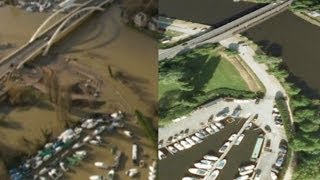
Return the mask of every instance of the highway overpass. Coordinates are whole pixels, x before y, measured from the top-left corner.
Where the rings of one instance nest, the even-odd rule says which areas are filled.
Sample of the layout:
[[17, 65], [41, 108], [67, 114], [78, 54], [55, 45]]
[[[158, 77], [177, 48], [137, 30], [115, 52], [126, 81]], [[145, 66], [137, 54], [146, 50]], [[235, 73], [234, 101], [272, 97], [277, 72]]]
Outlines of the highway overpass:
[[176, 56], [177, 54], [207, 43], [215, 43], [219, 41], [246, 30], [247, 29], [270, 18], [275, 15], [287, 9], [290, 4], [291, 4], [293, 0], [287, 0], [285, 1], [278, 1], [274, 3], [269, 4], [263, 7], [248, 14], [237, 19], [222, 26], [209, 31], [184, 43], [175, 46], [167, 49], [159, 50], [159, 58], [158, 56], [159, 61]]
[[96, 10], [104, 10], [101, 8], [105, 5], [110, 4], [114, 1], [112, 0], [90, 0], [82, 4], [75, 6], [76, 8], [72, 10], [48, 28], [41, 32], [37, 31], [30, 41], [25, 44], [15, 51], [0, 61], [0, 79], [8, 73], [12, 72], [13, 70], [18, 69], [23, 66], [23, 64], [33, 59], [42, 53], [46, 54], [51, 46], [53, 44], [64, 38], [66, 36], [73, 30], [76, 28], [85, 20]]

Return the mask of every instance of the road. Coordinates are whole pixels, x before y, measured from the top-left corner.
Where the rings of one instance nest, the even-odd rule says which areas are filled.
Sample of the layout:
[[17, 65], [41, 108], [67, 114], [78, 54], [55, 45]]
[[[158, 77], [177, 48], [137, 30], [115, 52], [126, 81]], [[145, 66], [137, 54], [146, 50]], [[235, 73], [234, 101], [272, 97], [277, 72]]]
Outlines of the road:
[[[47, 43], [49, 38], [47, 37], [51, 37], [57, 29], [62, 22], [58, 23], [45, 33], [43, 34], [32, 42], [26, 44], [20, 48], [15, 52], [7, 57], [6, 57], [0, 61], [0, 78], [6, 74], [6, 73], [14, 70], [14, 66], [18, 65], [19, 64], [29, 57], [33, 53], [40, 48], [45, 46]], [[84, 4], [79, 8], [74, 9], [78, 10], [82, 8], [93, 6], [97, 6], [106, 0], [92, 0], [90, 1], [89, 1]], [[63, 19], [63, 20], [67, 18], [67, 16], [66, 15]]]
[[[278, 155], [279, 149], [278, 147], [281, 139], [287, 139], [285, 133], [284, 128], [276, 125], [271, 115], [275, 96], [277, 92], [282, 92], [283, 94], [287, 94], [280, 83], [274, 76], [269, 74], [265, 65], [257, 63], [254, 59], [255, 52], [250, 46], [240, 45], [238, 50], [242, 59], [252, 70], [262, 82], [266, 89], [266, 94], [264, 98], [260, 102], [257, 106], [260, 107], [255, 110], [258, 112], [260, 111], [258, 120], [257, 124], [262, 128], [269, 124], [272, 130], [271, 133], [267, 133], [266, 136], [267, 139], [271, 139], [271, 146], [272, 152], [268, 152], [264, 151], [261, 155], [260, 160], [261, 164], [258, 164], [258, 168], [262, 170], [262, 179], [264, 179], [263, 177], [270, 177], [271, 169], [276, 160]], [[238, 36], [236, 36], [220, 41], [221, 46], [229, 47], [231, 43], [238, 43], [240, 40]], [[292, 173], [286, 173], [285, 180], [291, 180]], [[263, 110], [266, 113], [262, 113]]]
[[285, 9], [291, 4], [293, 0], [287, 0], [287, 1], [275, 3], [272, 3], [250, 13], [222, 26], [215, 29], [209, 31], [182, 44], [177, 45], [173, 47], [167, 49], [159, 50], [159, 61], [176, 56], [178, 53], [186, 51], [207, 42], [211, 42], [212, 43], [217, 42], [240, 32], [254, 25], [271, 17], [276, 14], [277, 14]]

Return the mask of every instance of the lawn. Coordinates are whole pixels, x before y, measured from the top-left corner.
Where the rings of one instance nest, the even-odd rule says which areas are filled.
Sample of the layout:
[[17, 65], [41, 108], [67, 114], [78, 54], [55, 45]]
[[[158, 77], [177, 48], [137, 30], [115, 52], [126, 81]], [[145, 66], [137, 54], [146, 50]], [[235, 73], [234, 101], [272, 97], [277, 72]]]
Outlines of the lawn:
[[220, 57], [219, 52], [224, 49], [216, 45], [207, 45], [202, 47], [194, 49], [186, 54], [177, 56], [172, 59], [160, 62], [159, 69], [159, 107], [160, 119], [162, 122], [174, 119], [188, 113], [200, 105], [212, 99], [222, 96], [248, 97], [254, 96], [254, 93], [250, 92], [246, 83], [242, 78], [236, 68], [228, 61]]

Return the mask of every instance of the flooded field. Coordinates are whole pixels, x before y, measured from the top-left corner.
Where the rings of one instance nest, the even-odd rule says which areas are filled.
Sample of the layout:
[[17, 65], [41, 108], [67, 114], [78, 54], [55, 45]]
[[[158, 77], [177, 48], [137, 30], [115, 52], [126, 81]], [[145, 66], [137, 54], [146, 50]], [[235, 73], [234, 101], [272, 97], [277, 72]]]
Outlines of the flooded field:
[[[34, 63], [44, 66], [62, 62], [67, 58], [72, 58], [77, 59], [77, 63], [88, 68], [91, 71], [103, 78], [105, 82], [101, 88], [101, 98], [106, 103], [98, 109], [85, 109], [86, 111], [103, 112], [112, 112], [119, 109], [127, 113], [129, 117], [125, 127], [129, 129], [139, 138], [135, 140], [143, 149], [141, 156], [145, 161], [147, 166], [143, 168], [138, 167], [140, 174], [138, 179], [147, 179], [148, 173], [148, 166], [156, 156], [156, 152], [154, 146], [146, 136], [143, 130], [134, 119], [133, 114], [136, 109], [148, 116], [154, 119], [154, 126], [157, 123], [155, 117], [155, 109], [157, 89], [157, 41], [136, 30], [123, 25], [120, 18], [120, 11], [118, 7], [114, 6], [102, 13], [94, 14], [90, 20], [81, 26], [63, 41], [54, 46], [48, 57], [40, 57]], [[93, 163], [97, 160], [111, 164], [113, 160], [111, 149], [116, 146], [120, 151], [124, 152], [125, 156], [123, 164], [117, 173], [118, 179], [130, 179], [123, 173], [127, 170], [134, 167], [131, 158], [131, 149], [133, 141], [120, 134], [104, 134], [104, 140], [107, 144], [101, 147], [91, 146], [86, 147], [89, 153], [89, 158], [74, 168], [72, 168], [72, 172], [67, 174], [66, 179], [86, 179], [91, 175], [106, 175], [107, 172], [94, 167]], [[18, 47], [26, 42], [36, 30], [37, 27], [49, 16], [48, 14], [30, 13], [11, 7], [4, 7], [0, 9], [0, 40], [13, 43]], [[13, 121], [23, 128], [12, 130], [1, 130], [0, 136], [4, 136], [3, 132], [9, 131], [19, 138], [27, 134], [26, 130], [35, 129], [35, 132], [40, 131], [39, 125], [43, 123], [49, 126], [56, 121], [56, 112], [53, 110], [44, 110], [40, 108], [35, 109], [31, 111], [25, 110], [16, 111], [12, 110], [9, 115]], [[65, 69], [60, 75], [64, 75], [60, 79], [63, 84], [72, 81], [74, 74]], [[122, 81], [112, 79], [108, 73], [108, 66], [110, 66], [113, 72], [122, 74]], [[0, 52], [0, 58], [16, 48], [13, 48], [9, 50]], [[13, 143], [8, 145], [12, 148], [16, 148]], [[7, 113], [2, 108], [1, 113]], [[61, 132], [62, 128], [57, 131]]]
[[[277, 56], [281, 56], [284, 60], [289, 70], [295, 77], [293, 81], [298, 83], [300, 87], [302, 87], [306, 95], [313, 97], [319, 97], [320, 91], [320, 84], [317, 78], [319, 74], [318, 68], [320, 64], [319, 58], [320, 56], [320, 52], [318, 48], [320, 40], [320, 28], [296, 16], [291, 11], [286, 11], [246, 31], [244, 34], [258, 44], [263, 47], [263, 50], [269, 54]], [[205, 0], [200, 3], [195, 0], [176, 0], [172, 1], [168, 0], [162, 0], [160, 3], [160, 13], [167, 16], [185, 20], [211, 25], [215, 25], [222, 21], [229, 21], [235, 17], [243, 15], [260, 6], [256, 6], [254, 3], [242, 2], [234, 2], [231, 0]]]
[[[226, 125], [226, 127], [219, 132], [206, 138], [202, 143], [196, 145], [190, 149], [185, 151], [181, 151], [174, 155], [170, 155], [166, 158], [160, 161], [159, 165], [159, 169], [160, 173], [159, 175], [160, 179], [164, 179], [181, 180], [185, 176], [191, 175], [188, 172], [188, 170], [193, 164], [202, 159], [205, 154], [210, 153], [216, 156], [222, 155], [218, 152], [220, 148], [227, 140], [232, 133], [237, 133], [240, 129], [246, 120], [240, 120]], [[255, 143], [257, 136], [262, 132], [259, 130], [254, 130], [257, 128], [253, 127], [251, 129], [244, 132], [245, 136], [243, 140], [239, 146], [233, 146], [226, 157], [227, 163], [223, 170], [220, 173], [218, 179], [220, 180], [233, 179], [237, 174], [237, 168], [244, 163], [249, 162]], [[241, 156], [239, 156], [239, 152], [241, 152]]]

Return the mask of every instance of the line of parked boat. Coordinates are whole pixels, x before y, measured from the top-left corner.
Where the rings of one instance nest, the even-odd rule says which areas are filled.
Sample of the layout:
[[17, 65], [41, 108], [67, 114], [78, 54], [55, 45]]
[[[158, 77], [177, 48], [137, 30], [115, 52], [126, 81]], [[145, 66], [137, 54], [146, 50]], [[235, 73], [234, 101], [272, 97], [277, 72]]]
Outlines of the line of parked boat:
[[[205, 138], [218, 132], [225, 127], [222, 122], [216, 122], [209, 125], [203, 129], [201, 129], [197, 132], [190, 136], [183, 139], [178, 142], [174, 143], [173, 145], [167, 146], [167, 150], [172, 154], [174, 154], [178, 152], [178, 151], [182, 151], [188, 149], [197, 144], [202, 143]], [[158, 150], [158, 155], [160, 160], [166, 157], [166, 155], [160, 150]]]
[[[38, 153], [32, 157], [26, 160], [20, 165], [16, 168], [9, 170], [10, 179], [14, 180], [35, 179], [35, 180], [39, 179], [43, 180], [48, 179], [61, 179], [65, 172], [69, 171], [70, 167], [74, 166], [84, 159], [87, 155], [87, 151], [81, 149], [86, 143], [95, 145], [99, 145], [103, 142], [99, 135], [106, 130], [111, 132], [118, 127], [122, 127], [123, 122], [120, 120], [123, 118], [123, 114], [120, 111], [104, 117], [92, 118], [83, 119], [78, 127], [68, 129], [63, 132], [52, 142], [45, 144], [43, 149], [38, 151]], [[108, 177], [112, 177], [112, 170], [108, 176]], [[52, 160], [52, 163], [47, 161]], [[97, 165], [103, 165], [98, 163]], [[95, 178], [100, 176], [94, 176]]]

